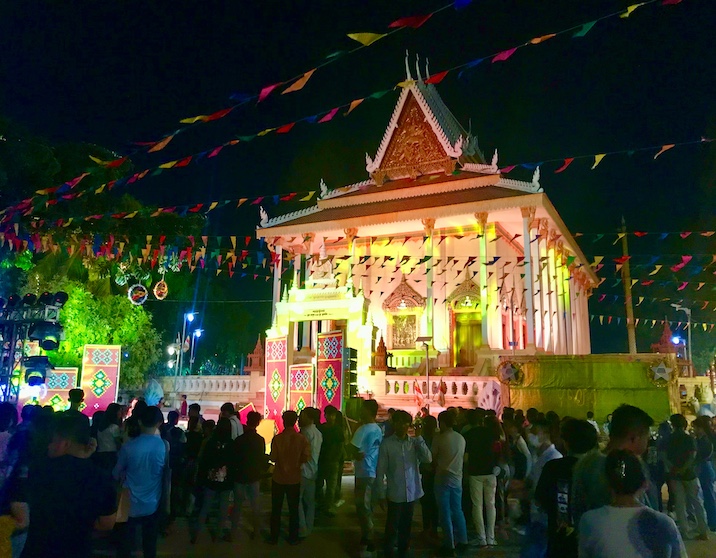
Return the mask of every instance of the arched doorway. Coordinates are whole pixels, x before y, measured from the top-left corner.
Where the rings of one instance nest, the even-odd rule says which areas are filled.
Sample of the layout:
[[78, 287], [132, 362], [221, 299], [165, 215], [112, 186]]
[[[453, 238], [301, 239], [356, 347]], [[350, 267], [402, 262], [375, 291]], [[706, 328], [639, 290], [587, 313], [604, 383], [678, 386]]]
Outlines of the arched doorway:
[[452, 339], [452, 350], [454, 366], [461, 367], [474, 366], [477, 362], [479, 349], [482, 344], [482, 317], [480, 307], [479, 287], [470, 279], [465, 279], [448, 298], [450, 312]]

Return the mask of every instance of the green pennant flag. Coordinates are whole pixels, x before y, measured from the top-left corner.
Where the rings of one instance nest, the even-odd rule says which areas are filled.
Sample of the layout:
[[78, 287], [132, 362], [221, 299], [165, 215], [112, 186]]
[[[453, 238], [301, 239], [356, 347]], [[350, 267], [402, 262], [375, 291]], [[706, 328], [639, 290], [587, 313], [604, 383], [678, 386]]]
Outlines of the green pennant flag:
[[573, 38], [575, 38], [584, 37], [594, 26], [597, 22], [596, 20], [587, 23], [581, 26], [580, 30], [573, 34]]

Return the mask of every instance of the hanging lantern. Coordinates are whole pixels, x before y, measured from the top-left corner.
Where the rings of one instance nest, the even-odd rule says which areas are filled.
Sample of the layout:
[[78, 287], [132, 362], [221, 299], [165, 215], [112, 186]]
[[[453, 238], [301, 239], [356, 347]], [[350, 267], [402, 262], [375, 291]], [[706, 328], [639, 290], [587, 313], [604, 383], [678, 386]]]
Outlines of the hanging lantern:
[[128, 297], [131, 303], [138, 306], [143, 304], [147, 299], [149, 293], [147, 289], [144, 285], [140, 284], [135, 284], [130, 287], [128, 291]]
[[163, 300], [167, 297], [168, 293], [168, 284], [162, 279], [156, 283], [153, 288], [153, 293], [157, 300]]

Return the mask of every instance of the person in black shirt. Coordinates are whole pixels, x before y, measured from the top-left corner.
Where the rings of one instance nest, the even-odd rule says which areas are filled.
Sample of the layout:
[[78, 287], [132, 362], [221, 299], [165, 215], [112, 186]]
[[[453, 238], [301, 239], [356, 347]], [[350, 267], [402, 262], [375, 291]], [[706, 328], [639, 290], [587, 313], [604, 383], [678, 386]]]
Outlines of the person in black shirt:
[[573, 519], [571, 505], [572, 472], [580, 456], [598, 447], [598, 435], [596, 429], [586, 420], [567, 419], [562, 425], [560, 433], [568, 456], [546, 462], [542, 471], [535, 492], [535, 497], [538, 504], [548, 517], [547, 543], [547, 558], [576, 558], [578, 554], [578, 542], [576, 528]]
[[[472, 506], [472, 515], [478, 537], [478, 544], [482, 546], [495, 544], [496, 499], [497, 482], [496, 471], [498, 463], [498, 457], [495, 451], [495, 445], [499, 440], [493, 430], [482, 425], [473, 427], [465, 434], [466, 446], [466, 453], [468, 457], [466, 472], [469, 477], [469, 483]], [[483, 516], [483, 505], [486, 512]]]
[[[329, 405], [324, 409], [325, 422], [317, 426], [322, 435], [322, 441], [318, 464], [317, 498], [320, 506], [327, 515], [332, 517], [336, 515], [336, 488], [339, 484], [339, 478], [341, 477], [344, 457], [345, 434], [342, 422], [337, 420], [339, 414], [336, 407]], [[325, 491], [322, 487], [325, 481]]]
[[713, 446], [714, 435], [711, 426], [711, 419], [706, 416], [699, 416], [692, 423], [694, 433], [696, 437], [697, 454], [696, 455], [696, 471], [703, 493], [704, 506], [706, 511], [708, 524], [711, 531], [716, 531], [716, 496], [714, 493], [714, 484], [716, 477], [712, 461], [714, 453], [714, 444]]
[[53, 437], [48, 449], [48, 458], [37, 461], [30, 469], [27, 492], [31, 516], [27, 539], [22, 558], [89, 558], [91, 554], [91, 534], [93, 529], [110, 530], [114, 526], [116, 510], [116, 491], [110, 476], [95, 465], [89, 458], [96, 446], [91, 440], [89, 419], [78, 413], [64, 413], [55, 420]]
[[252, 512], [252, 531], [249, 536], [253, 539], [260, 533], [262, 512], [260, 502], [260, 480], [268, 468], [268, 459], [265, 440], [256, 430], [262, 419], [261, 414], [255, 411], [250, 411], [247, 416], [247, 420], [243, 434], [234, 440], [234, 505], [232, 522], [234, 526], [238, 526], [243, 502], [248, 499]]

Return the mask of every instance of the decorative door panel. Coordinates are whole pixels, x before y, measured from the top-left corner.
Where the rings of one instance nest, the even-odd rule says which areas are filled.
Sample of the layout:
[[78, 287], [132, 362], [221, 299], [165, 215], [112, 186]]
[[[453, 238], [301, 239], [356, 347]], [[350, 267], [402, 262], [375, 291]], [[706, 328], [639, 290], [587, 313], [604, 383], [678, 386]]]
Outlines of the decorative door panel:
[[314, 369], [312, 364], [300, 364], [290, 366], [289, 371], [289, 398], [288, 409], [293, 410], [299, 413], [305, 408], [313, 405], [314, 383], [315, 378]]
[[120, 345], [85, 345], [82, 363], [82, 370], [80, 386], [84, 391], [84, 400], [85, 406], [81, 409], [83, 413], [90, 417], [97, 411], [105, 411], [109, 404], [117, 401], [122, 349]]
[[343, 412], [343, 399], [343, 336], [342, 330], [328, 333], [319, 333], [317, 337], [316, 395], [316, 406], [322, 413], [326, 406], [332, 405]]
[[283, 430], [281, 415], [286, 408], [287, 391], [287, 337], [266, 340], [265, 359], [265, 393], [264, 416], [268, 419], [274, 420], [279, 432]]

